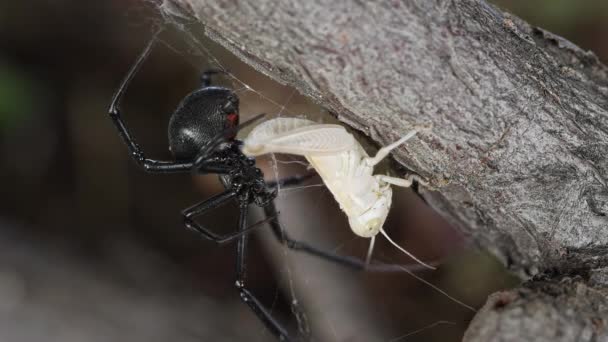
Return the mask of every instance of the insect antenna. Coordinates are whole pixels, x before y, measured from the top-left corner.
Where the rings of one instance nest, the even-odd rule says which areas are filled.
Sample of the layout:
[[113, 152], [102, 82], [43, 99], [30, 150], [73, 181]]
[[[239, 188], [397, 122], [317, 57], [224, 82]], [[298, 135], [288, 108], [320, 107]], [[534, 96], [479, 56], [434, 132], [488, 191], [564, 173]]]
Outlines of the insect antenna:
[[[388, 235], [383, 229], [380, 229], [380, 231], [385, 238], [392, 244], [397, 248], [410, 257], [423, 266], [428, 268], [432, 270], [435, 270], [436, 268], [432, 266], [427, 264], [420, 260], [419, 259], [392, 240]], [[368, 258], [369, 256], [369, 251], [368, 253]]]

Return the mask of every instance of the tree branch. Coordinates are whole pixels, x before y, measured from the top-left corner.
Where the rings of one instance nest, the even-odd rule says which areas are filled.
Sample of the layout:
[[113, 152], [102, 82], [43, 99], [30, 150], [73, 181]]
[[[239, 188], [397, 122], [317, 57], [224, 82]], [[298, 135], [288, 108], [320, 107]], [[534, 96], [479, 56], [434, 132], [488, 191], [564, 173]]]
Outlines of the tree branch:
[[[535, 27], [480, 0], [344, 1], [315, 0], [307, 1], [169, 0], [160, 7], [167, 16], [194, 17], [203, 24], [208, 35], [258, 70], [283, 83], [291, 85], [329, 109], [342, 121], [363, 132], [381, 145], [393, 141], [414, 124], [432, 122], [435, 129], [395, 153], [396, 160], [409, 169], [429, 179], [437, 191], [423, 193], [429, 204], [479, 246], [491, 251], [523, 278], [550, 271], [551, 280], [575, 275], [591, 287], [588, 276], [593, 269], [605, 265], [606, 255], [600, 252], [608, 245], [608, 71], [593, 53], [584, 51], [562, 38]], [[584, 309], [570, 304], [581, 293], [564, 290], [562, 294], [570, 299], [558, 302], [576, 310]], [[539, 295], [524, 305], [551, 304], [557, 297]], [[605, 334], [605, 322], [594, 326]], [[596, 299], [607, 303], [605, 294]], [[533, 286], [539, 292], [545, 293], [545, 288]]]

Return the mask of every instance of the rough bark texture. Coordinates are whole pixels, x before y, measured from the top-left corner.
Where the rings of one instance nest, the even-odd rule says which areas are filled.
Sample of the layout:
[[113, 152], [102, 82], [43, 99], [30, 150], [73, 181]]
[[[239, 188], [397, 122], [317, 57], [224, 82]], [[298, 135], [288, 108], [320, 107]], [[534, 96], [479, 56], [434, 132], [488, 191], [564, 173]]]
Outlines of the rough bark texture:
[[607, 338], [605, 276], [592, 281], [592, 275], [607, 263], [604, 251], [608, 243], [608, 70], [593, 53], [584, 51], [564, 39], [530, 25], [480, 0], [354, 1], [248, 1], [172, 0], [161, 7], [167, 16], [194, 17], [203, 24], [208, 35], [260, 71], [281, 82], [292, 85], [332, 111], [342, 121], [363, 132], [379, 144], [391, 142], [417, 123], [433, 122], [433, 130], [393, 154], [400, 164], [429, 179], [436, 190], [422, 193], [428, 203], [481, 247], [489, 250], [523, 278], [536, 277], [519, 290], [493, 296], [467, 332], [466, 341], [503, 340], [532, 340], [542, 336], [547, 340], [597, 340]]

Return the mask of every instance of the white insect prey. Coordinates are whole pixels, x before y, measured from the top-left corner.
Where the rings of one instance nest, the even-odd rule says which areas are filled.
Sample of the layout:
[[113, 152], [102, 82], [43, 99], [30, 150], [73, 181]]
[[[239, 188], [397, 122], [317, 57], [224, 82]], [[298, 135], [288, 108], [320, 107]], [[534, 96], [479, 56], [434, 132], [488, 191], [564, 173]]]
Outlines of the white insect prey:
[[411, 175], [404, 179], [382, 175], [373, 175], [373, 168], [393, 150], [413, 137], [421, 129], [414, 129], [395, 142], [380, 149], [374, 157], [370, 157], [355, 138], [342, 126], [333, 124], [319, 124], [313, 121], [297, 118], [283, 118], [279, 117], [263, 122], [254, 128], [245, 140], [242, 151], [249, 156], [258, 156], [269, 153], [284, 153], [304, 156], [320, 176], [347, 216], [352, 230], [356, 235], [371, 239], [367, 255], [366, 262], [370, 262], [376, 235], [380, 233], [393, 245], [422, 265], [431, 269], [435, 268], [420, 260], [393, 241], [382, 228], [390, 210], [392, 198], [391, 185], [410, 187], [414, 179], [419, 180], [417, 176]]

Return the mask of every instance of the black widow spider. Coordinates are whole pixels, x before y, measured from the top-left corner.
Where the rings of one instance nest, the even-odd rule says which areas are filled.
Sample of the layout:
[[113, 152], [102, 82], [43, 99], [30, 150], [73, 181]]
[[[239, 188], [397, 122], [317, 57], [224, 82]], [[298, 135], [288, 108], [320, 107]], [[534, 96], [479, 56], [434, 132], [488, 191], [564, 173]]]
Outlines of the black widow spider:
[[[146, 172], [153, 173], [166, 173], [189, 172], [197, 174], [213, 173], [218, 174], [225, 191], [182, 211], [185, 226], [206, 239], [221, 243], [237, 240], [236, 286], [242, 299], [273, 334], [281, 340], [289, 341], [293, 340], [285, 329], [247, 288], [245, 284], [247, 235], [252, 229], [269, 223], [274, 236], [288, 248], [301, 251], [359, 270], [384, 271], [399, 271], [403, 269], [401, 265], [372, 264], [367, 266], [364, 260], [353, 257], [338, 255], [292, 239], [281, 228], [273, 201], [276, 196], [277, 185], [286, 186], [297, 184], [307, 177], [293, 177], [274, 182], [265, 182], [261, 170], [255, 166], [255, 160], [244, 155], [240, 149], [242, 142], [236, 139], [236, 133], [242, 128], [260, 118], [262, 114], [240, 125], [238, 110], [239, 100], [234, 91], [223, 87], [211, 86], [211, 75], [219, 71], [209, 71], [202, 74], [202, 86], [189, 94], [183, 99], [170, 118], [168, 132], [170, 150], [175, 157], [174, 161], [163, 161], [146, 158], [142, 150], [135, 141], [121, 117], [120, 104], [127, 87], [150, 53], [157, 39], [158, 31], [151, 39], [125, 77], [112, 99], [109, 109], [109, 114], [120, 136], [125, 143], [134, 162]], [[230, 201], [236, 201], [239, 206], [238, 228], [236, 232], [225, 235], [218, 235], [196, 222], [193, 218]], [[248, 227], [246, 221], [249, 205], [253, 203], [264, 210], [266, 219]]]

